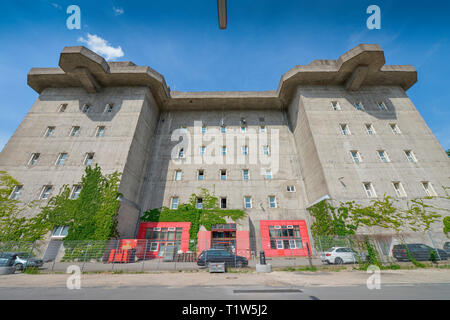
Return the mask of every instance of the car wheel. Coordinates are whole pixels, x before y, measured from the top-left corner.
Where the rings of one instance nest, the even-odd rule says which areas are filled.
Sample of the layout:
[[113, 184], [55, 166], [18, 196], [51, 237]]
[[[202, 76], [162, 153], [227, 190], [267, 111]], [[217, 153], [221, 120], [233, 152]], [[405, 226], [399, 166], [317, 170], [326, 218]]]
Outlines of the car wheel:
[[335, 260], [335, 264], [339, 265], [343, 264], [343, 260], [341, 258], [337, 257]]
[[23, 271], [23, 264], [19, 263], [15, 265], [15, 270], [19, 271]]

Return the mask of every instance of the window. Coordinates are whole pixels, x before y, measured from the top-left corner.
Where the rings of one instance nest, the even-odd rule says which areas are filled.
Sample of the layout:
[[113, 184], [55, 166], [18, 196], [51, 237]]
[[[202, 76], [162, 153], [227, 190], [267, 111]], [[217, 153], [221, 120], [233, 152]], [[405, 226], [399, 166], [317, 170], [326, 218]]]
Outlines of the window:
[[431, 183], [429, 182], [422, 182], [422, 185], [425, 191], [426, 195], [430, 197], [434, 197], [437, 196], [436, 192], [435, 192], [433, 187]]
[[32, 166], [36, 165], [40, 156], [40, 154], [38, 153], [33, 153], [30, 159], [28, 164]]
[[341, 109], [339, 102], [336, 101], [332, 101], [331, 103], [333, 110], [338, 111], [342, 110]]
[[225, 170], [220, 170], [220, 177], [222, 181], [227, 180], [227, 171]]
[[375, 131], [372, 124], [366, 124], [366, 129], [368, 134], [370, 135], [374, 135], [375, 133]]
[[105, 127], [104, 126], [100, 126], [98, 127], [97, 128], [96, 137], [103, 137], [105, 131]]
[[221, 133], [225, 134], [226, 132], [226, 126], [224, 125], [222, 125], [221, 129]]
[[368, 182], [367, 182], [363, 184], [366, 192], [367, 197], [370, 198], [375, 198], [376, 196], [375, 190], [374, 189], [372, 183]]
[[203, 157], [205, 154], [206, 147], [205, 146], [201, 146], [200, 149], [200, 153]]
[[179, 198], [177, 197], [173, 197], [171, 203], [171, 209], [173, 210], [177, 210], [178, 208]]
[[266, 170], [265, 176], [267, 180], [271, 180], [272, 178], [272, 174], [271, 170]]
[[412, 163], [418, 162], [417, 161], [417, 160], [414, 154], [411, 150], [406, 150], [404, 151], [408, 161]]
[[111, 104], [107, 104], [105, 108], [105, 112], [108, 113], [112, 113], [114, 109], [114, 104], [110, 103]]
[[62, 237], [66, 237], [68, 233], [69, 227], [65, 226], [58, 226], [54, 228], [52, 233], [52, 237], [60, 238]]
[[53, 135], [55, 131], [55, 127], [47, 127], [45, 134], [45, 137], [49, 137], [53, 136]]
[[93, 164], [92, 163], [94, 158], [94, 153], [87, 153], [85, 158], [84, 163], [85, 166], [89, 166]]
[[182, 148], [179, 150], [178, 157], [180, 159], [184, 158], [185, 154], [184, 153], [184, 148]]
[[267, 144], [266, 146], [263, 146], [263, 154], [265, 155], [269, 155], [270, 153], [270, 148]]
[[341, 131], [342, 135], [349, 135], [351, 134], [349, 128], [347, 124], [340, 124]]
[[196, 207], [198, 209], [203, 209], [203, 199], [201, 198], [197, 198]]
[[222, 152], [222, 154], [224, 157], [227, 153], [227, 147], [226, 146], [222, 146], [222, 150], [221, 148]]
[[358, 151], [351, 151], [352, 158], [354, 162], [354, 163], [358, 163], [362, 162], [361, 159], [360, 155]]
[[243, 179], [246, 181], [250, 179], [249, 172], [249, 170], [248, 169], [244, 169], [243, 172]]
[[198, 181], [203, 181], [204, 179], [204, 170], [198, 170]]
[[52, 186], [44, 186], [42, 191], [41, 194], [40, 199], [43, 200], [44, 200], [48, 199], [50, 195], [52, 190]]
[[302, 242], [299, 225], [292, 225], [288, 226], [284, 226], [269, 226], [270, 245], [271, 249], [277, 250], [286, 249], [302, 249]]
[[275, 208], [277, 207], [276, 198], [275, 196], [269, 196], [269, 207], [271, 208]]
[[59, 112], [62, 113], [64, 113], [66, 110], [68, 105], [66, 104], [62, 104], [59, 108]]
[[376, 103], [378, 104], [377, 105], [379, 109], [383, 111], [387, 111], [388, 109], [385, 103], [381, 101]]
[[379, 157], [381, 161], [381, 162], [386, 163], [390, 162], [389, 161], [389, 159], [386, 152], [383, 150], [379, 150], [377, 151], [379, 156]]
[[181, 128], [181, 132], [184, 133], [188, 132], [187, 131], [187, 127], [185, 126], [184, 126]]
[[227, 198], [221, 198], [220, 201], [220, 208], [222, 209], [226, 209], [227, 207]]
[[80, 127], [78, 126], [73, 126], [70, 133], [70, 136], [74, 137], [78, 136], [80, 129]]
[[156, 227], [154, 228], [148, 228], [146, 231], [145, 237], [148, 241], [146, 250], [154, 252], [160, 251], [161, 254], [164, 254], [165, 248], [169, 247], [175, 247], [175, 252], [181, 248], [181, 243], [183, 228], [178, 227], [168, 228], [169, 227], [162, 228]]
[[243, 145], [242, 150], [243, 155], [248, 155], [249, 149], [248, 151], [248, 146], [244, 146]]
[[362, 102], [358, 101], [359, 102], [355, 102], [354, 105], [357, 110], [365, 110], [363, 105]]
[[287, 186], [287, 192], [296, 192], [295, 186]]
[[24, 187], [20, 185], [16, 185], [18, 186], [15, 186], [10, 196], [10, 199], [15, 200], [17, 200], [18, 199], [23, 188]]
[[206, 126], [202, 126], [202, 132], [204, 135], [207, 131], [207, 127]]
[[266, 131], [266, 126], [265, 125], [261, 125], [260, 127], [260, 131], [261, 133], [265, 133]]
[[67, 153], [61, 153], [58, 157], [56, 164], [56, 165], [61, 166], [63, 165], [67, 157]]
[[252, 208], [252, 200], [250, 196], [246, 196], [245, 198], [244, 196], [244, 208], [248, 209], [251, 208]]
[[77, 185], [73, 187], [71, 199], [73, 199], [74, 200], [79, 198], [81, 191], [82, 187], [78, 185]]
[[246, 133], [247, 131], [247, 127], [245, 126], [241, 126], [241, 133]]
[[177, 170], [175, 173], [175, 181], [181, 181], [182, 177], [182, 172], [181, 170]]
[[87, 104], [85, 104], [82, 110], [83, 113], [88, 113], [90, 110], [91, 106]]
[[401, 132], [397, 125], [398, 124], [390, 124], [391, 129], [394, 135], [395, 134], [401, 134]]
[[397, 197], [400, 198], [406, 197], [406, 193], [401, 183], [399, 182], [393, 182], [392, 184]]

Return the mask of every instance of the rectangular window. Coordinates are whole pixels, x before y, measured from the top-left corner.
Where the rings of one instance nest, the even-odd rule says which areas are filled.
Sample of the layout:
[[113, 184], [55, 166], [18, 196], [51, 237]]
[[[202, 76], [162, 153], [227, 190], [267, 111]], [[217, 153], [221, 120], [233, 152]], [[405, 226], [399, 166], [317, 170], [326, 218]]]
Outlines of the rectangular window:
[[177, 210], [178, 208], [179, 198], [177, 197], [173, 197], [171, 203], [171, 209], [173, 210]]
[[114, 108], [114, 104], [110, 103], [111, 104], [107, 104], [105, 108], [105, 112], [108, 113], [112, 113]]
[[243, 155], [248, 155], [249, 149], [248, 151], [248, 146], [244, 146], [243, 145], [242, 150]]
[[10, 199], [15, 200], [17, 200], [18, 199], [23, 188], [23, 186], [19, 185], [18, 185], [14, 187], [13, 191], [10, 196]]
[[207, 131], [207, 128], [208, 127], [204, 126], [202, 128], [202, 132], [204, 135]]
[[393, 182], [392, 184], [397, 197], [400, 198], [406, 197], [406, 193], [401, 183], [399, 182]]
[[74, 199], [78, 199], [81, 192], [82, 187], [78, 185], [77, 185], [73, 187], [71, 199], [76, 200]]
[[243, 179], [246, 181], [250, 179], [249, 172], [249, 170], [248, 169], [244, 169], [243, 172]]
[[49, 199], [50, 195], [52, 191], [52, 186], [44, 186], [42, 191], [41, 194], [40, 199], [43, 200]]
[[196, 207], [198, 209], [203, 209], [203, 199], [201, 198], [197, 198]]
[[177, 170], [175, 173], [175, 181], [181, 181], [182, 177], [182, 172], [181, 170]]
[[182, 148], [179, 150], [178, 157], [180, 159], [184, 158], [185, 154], [184, 153], [184, 148]]
[[362, 102], [358, 101], [357, 103], [356, 101], [354, 105], [357, 110], [365, 110], [363, 105]]
[[299, 225], [291, 225], [287, 226], [285, 225], [283, 226], [269, 226], [270, 245], [271, 249], [277, 250], [286, 249], [302, 249], [302, 242]]
[[40, 156], [40, 154], [38, 153], [33, 153], [31, 157], [28, 164], [32, 166], [36, 165]]
[[70, 133], [70, 136], [74, 137], [78, 136], [80, 129], [80, 127], [78, 126], [73, 126]]
[[105, 127], [104, 126], [100, 126], [98, 127], [97, 128], [96, 137], [103, 137], [105, 131]]
[[241, 133], [246, 133], [247, 131], [247, 127], [245, 126], [241, 126]]
[[221, 198], [220, 201], [220, 208], [222, 209], [226, 209], [227, 207], [227, 198]]
[[408, 161], [412, 163], [418, 162], [417, 161], [417, 160], [414, 154], [411, 150], [406, 150], [404, 151]]
[[91, 166], [93, 162], [94, 157], [94, 153], [87, 153], [84, 161], [84, 165], [87, 166]]
[[66, 237], [68, 233], [69, 227], [65, 226], [58, 226], [54, 228], [52, 233], [52, 237], [60, 238], [62, 237]]
[[222, 125], [221, 129], [221, 133], [225, 134], [226, 132], [226, 126]]
[[67, 157], [67, 153], [61, 153], [58, 157], [56, 164], [56, 165], [61, 166], [63, 165]]
[[265, 155], [269, 155], [270, 153], [270, 148], [267, 144], [266, 146], [263, 146], [263, 154]]
[[387, 111], [388, 109], [385, 103], [381, 101], [376, 103], [378, 104], [377, 105], [379, 109], [383, 111]]
[[390, 124], [390, 127], [394, 135], [395, 134], [401, 134], [401, 132], [398, 126], [396, 125], [398, 124]]
[[220, 177], [222, 181], [227, 180], [227, 171], [225, 170], [220, 170]]
[[271, 208], [275, 208], [277, 207], [276, 198], [275, 196], [270, 196], [269, 199], [269, 207]]
[[363, 184], [366, 192], [367, 197], [370, 198], [375, 198], [376, 196], [375, 190], [374, 189], [372, 183], [368, 182], [367, 182]]
[[222, 154], [224, 157], [227, 153], [227, 147], [226, 146], [222, 146], [221, 152], [222, 150]]
[[432, 197], [436, 197], [437, 195], [431, 183], [429, 182], [422, 182], [422, 185], [424, 189], [427, 196]]
[[341, 131], [342, 135], [349, 135], [351, 134], [349, 128], [347, 124], [340, 124]]
[[260, 131], [261, 133], [265, 133], [266, 131], [266, 126], [265, 125], [261, 125], [260, 127]]
[[296, 192], [295, 186], [287, 186], [287, 192]]
[[389, 159], [387, 153], [383, 150], [378, 150], [378, 155], [381, 161], [381, 162], [386, 163], [390, 162], [389, 161]]
[[64, 113], [67, 109], [68, 104], [67, 106], [67, 104], [62, 104], [59, 109], [60, 114], [61, 113]]
[[271, 170], [266, 170], [265, 176], [267, 180], [271, 180], [272, 178], [272, 174]]
[[336, 111], [340, 111], [341, 109], [339, 102], [335, 101], [333, 101], [331, 102], [332, 108], [332, 109]]
[[361, 162], [361, 158], [359, 152], [357, 151], [351, 151], [352, 158], [354, 162], [355, 163], [359, 163]]
[[55, 127], [51, 126], [53, 127], [47, 127], [45, 134], [45, 137], [49, 137], [53, 136], [55, 131]]
[[200, 149], [200, 155], [204, 156], [205, 155], [206, 147], [205, 146], [201, 146]]
[[366, 124], [366, 129], [368, 134], [370, 135], [374, 135], [375, 133], [375, 131], [372, 124]]
[[83, 113], [88, 113], [90, 110], [91, 106], [87, 104], [85, 104], [82, 110]]
[[198, 170], [198, 181], [203, 181], [204, 179], [204, 170]]
[[252, 208], [252, 200], [250, 196], [246, 196], [245, 198], [244, 196], [244, 207], [247, 209]]

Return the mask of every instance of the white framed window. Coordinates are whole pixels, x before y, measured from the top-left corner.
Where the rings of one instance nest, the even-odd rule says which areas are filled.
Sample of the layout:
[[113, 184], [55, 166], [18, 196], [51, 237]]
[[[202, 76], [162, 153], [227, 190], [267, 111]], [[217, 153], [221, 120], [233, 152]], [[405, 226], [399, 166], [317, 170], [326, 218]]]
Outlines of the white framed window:
[[184, 133], [188, 132], [187, 131], [187, 127], [186, 126], [182, 126], [181, 128], [181, 132]]
[[261, 125], [260, 127], [260, 131], [261, 133], [265, 133], [266, 131], [266, 126], [265, 125]]
[[[290, 249], [297, 249], [296, 240], [289, 240], [289, 243]], [[299, 249], [301, 249], [300, 247]]]
[[379, 101], [378, 103], [377, 101], [377, 105], [379, 109], [380, 110], [385, 111], [389, 110], [388, 109], [386, 105], [383, 101]]
[[277, 208], [277, 206], [276, 197], [274, 196], [269, 196], [269, 207], [272, 208]]
[[242, 154], [244, 155], [248, 155], [249, 151], [248, 146], [243, 146], [242, 149]]
[[106, 104], [105, 109], [105, 113], [112, 113], [114, 109], [114, 104], [110, 103], [108, 104]]
[[359, 152], [355, 150], [351, 151], [350, 150], [352, 158], [354, 163], [358, 163], [362, 162], [362, 160]]
[[23, 188], [23, 186], [21, 185], [16, 185], [13, 190], [10, 196], [10, 199], [15, 200], [17, 200], [18, 199]]
[[276, 248], [279, 249], [284, 249], [283, 242], [283, 240], [276, 240]]
[[203, 156], [205, 155], [206, 151], [206, 147], [204, 146], [200, 146], [200, 155]]
[[244, 208], [248, 209], [252, 208], [252, 198], [249, 196], [245, 196], [244, 199]]
[[375, 198], [377, 197], [375, 191], [375, 190], [371, 182], [365, 182], [363, 184], [366, 194], [368, 198]]
[[46, 185], [48, 186], [44, 186], [41, 192], [40, 198], [41, 200], [45, 200], [49, 199], [50, 195], [51, 195], [52, 189], [53, 187], [50, 185]]
[[243, 180], [247, 181], [250, 180], [250, 176], [249, 171], [248, 169], [244, 169], [243, 171], [242, 169], [243, 176]]
[[341, 107], [338, 101], [333, 101], [331, 102], [332, 108], [335, 111], [340, 111], [341, 109]]
[[37, 164], [38, 162], [38, 158], [39, 160], [40, 154], [38, 153], [33, 153], [31, 156], [30, 161], [29, 159], [28, 165], [33, 166]]
[[84, 113], [88, 113], [90, 111], [91, 107], [90, 105], [86, 104], [85, 104], [82, 109], [83, 114]]
[[247, 131], [247, 127], [245, 126], [241, 126], [241, 133], [246, 133]]
[[178, 209], [179, 199], [178, 197], [172, 197], [171, 204], [171, 208], [172, 210], [176, 210]]
[[377, 152], [379, 157], [381, 161], [381, 162], [386, 163], [390, 162], [389, 158], [386, 152], [387, 151], [382, 150], [378, 150]]
[[265, 175], [266, 180], [271, 180], [272, 178], [272, 171], [270, 170], [266, 170]]
[[349, 135], [351, 134], [348, 124], [340, 124], [341, 131], [342, 135]]
[[72, 199], [74, 200], [79, 198], [81, 191], [82, 187], [80, 185], [76, 185], [74, 186], [73, 186], [71, 198]]
[[61, 104], [59, 108], [59, 112], [62, 113], [63, 113], [67, 110], [68, 104]]
[[286, 190], [288, 191], [286, 192], [296, 192], [295, 186], [291, 185], [293, 186], [287, 186]]
[[202, 132], [204, 135], [207, 131], [207, 126], [202, 126]]
[[220, 179], [223, 181], [227, 180], [227, 170], [223, 169], [221, 170], [220, 171]]
[[84, 164], [85, 166], [89, 166], [92, 165], [94, 157], [95, 154], [93, 153], [87, 153], [85, 157]]
[[182, 177], [182, 171], [180, 170], [176, 170], [175, 173], [175, 181], [181, 181]]
[[54, 228], [52, 234], [51, 238], [61, 238], [66, 237], [68, 233], [69, 227], [65, 226], [58, 226]]
[[375, 135], [376, 133], [372, 124], [366, 124], [366, 128], [368, 135]]
[[413, 163], [417, 162], [417, 159], [414, 154], [413, 151], [409, 150], [405, 150], [404, 152], [406, 157], [409, 162]]
[[80, 127], [78, 126], [73, 126], [71, 130], [70, 135], [72, 137], [77, 137], [79, 135]]
[[436, 197], [437, 195], [431, 183], [427, 181], [421, 182], [427, 196], [432, 197]]
[[220, 208], [222, 209], [226, 209], [227, 207], [227, 199], [226, 197], [222, 197], [220, 200]]
[[222, 146], [221, 151], [223, 156], [226, 156], [227, 154], [227, 147], [226, 146]]
[[264, 146], [263, 147], [263, 154], [266, 155], [270, 155], [270, 146], [266, 145]]
[[227, 129], [225, 125], [222, 125], [221, 128], [221, 133], [225, 134], [227, 131]]
[[50, 126], [48, 127], [47, 128], [45, 133], [45, 137], [50, 137], [54, 135], [55, 131], [56, 128], [54, 126]]
[[97, 129], [96, 133], [96, 137], [103, 137], [105, 130], [105, 126], [98, 126]]
[[198, 169], [197, 176], [198, 181], [203, 181], [205, 176], [204, 171], [205, 170], [199, 170]]
[[61, 153], [61, 155], [60, 153], [56, 162], [57, 167], [58, 166], [62, 166], [64, 163], [67, 157], [67, 153]]
[[397, 197], [399, 198], [403, 198], [406, 197], [406, 193], [401, 182], [392, 182], [393, 187]]
[[360, 101], [358, 101], [354, 103], [355, 108], [358, 110], [365, 110], [363, 103]]
[[159, 243], [157, 242], [151, 242], [149, 248], [149, 250], [153, 252], [157, 252], [159, 247]]
[[395, 123], [391, 123], [390, 126], [391, 130], [393, 134], [401, 134], [401, 132], [397, 124]]
[[203, 209], [203, 199], [201, 198], [197, 198], [196, 207], [198, 209]]
[[180, 148], [178, 153], [178, 157], [179, 159], [183, 159], [185, 156], [184, 148]]

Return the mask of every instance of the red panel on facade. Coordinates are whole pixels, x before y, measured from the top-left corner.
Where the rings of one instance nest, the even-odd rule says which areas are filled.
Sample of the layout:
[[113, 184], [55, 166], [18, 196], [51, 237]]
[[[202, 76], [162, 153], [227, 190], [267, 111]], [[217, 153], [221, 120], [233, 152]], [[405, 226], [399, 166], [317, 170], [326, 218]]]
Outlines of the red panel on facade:
[[[260, 220], [260, 227], [262, 247], [267, 257], [304, 256], [308, 256], [307, 245], [311, 248], [306, 221], [304, 220]], [[271, 241], [269, 227], [274, 227], [276, 232], [283, 227], [288, 227], [290, 228], [298, 225], [300, 233], [300, 237], [282, 238], [284, 237], [276, 238], [272, 238], [272, 244]], [[286, 248], [286, 244], [289, 244], [290, 248]], [[301, 246], [299, 245], [301, 241]]]
[[197, 254], [199, 255], [205, 250], [209, 249], [211, 246], [211, 241], [212, 235], [211, 231], [199, 231], [198, 234], [197, 250]]
[[245, 257], [249, 260], [251, 258], [250, 245], [249, 231], [237, 231], [236, 234], [236, 255]]

